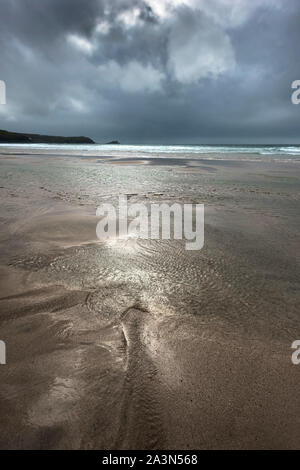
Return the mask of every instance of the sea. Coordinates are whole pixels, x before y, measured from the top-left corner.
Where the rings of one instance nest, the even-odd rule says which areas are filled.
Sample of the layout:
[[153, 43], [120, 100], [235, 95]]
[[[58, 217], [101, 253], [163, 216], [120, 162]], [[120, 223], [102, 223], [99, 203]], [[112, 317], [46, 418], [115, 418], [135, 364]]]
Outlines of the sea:
[[59, 144], [0, 144], [0, 153], [7, 149], [9, 152], [25, 154], [32, 151], [37, 154], [39, 150], [43, 153], [75, 154], [79, 155], [98, 156], [134, 157], [138, 156], [153, 157], [163, 157], [167, 155], [173, 158], [187, 156], [190, 158], [203, 158], [204, 154], [206, 159], [255, 160], [300, 160], [300, 145], [153, 145], [95, 144]]

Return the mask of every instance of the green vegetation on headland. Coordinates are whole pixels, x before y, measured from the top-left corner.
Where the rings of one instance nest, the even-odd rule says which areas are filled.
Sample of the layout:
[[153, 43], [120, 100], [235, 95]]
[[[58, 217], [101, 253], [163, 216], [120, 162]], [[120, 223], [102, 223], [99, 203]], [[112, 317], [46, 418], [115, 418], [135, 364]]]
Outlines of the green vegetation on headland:
[[28, 143], [26, 144], [35, 143], [63, 144], [94, 144], [95, 142], [91, 139], [87, 137], [82, 136], [68, 137], [58, 136], [54, 136], [35, 134], [19, 133], [11, 132], [3, 130], [0, 130], [0, 143]]

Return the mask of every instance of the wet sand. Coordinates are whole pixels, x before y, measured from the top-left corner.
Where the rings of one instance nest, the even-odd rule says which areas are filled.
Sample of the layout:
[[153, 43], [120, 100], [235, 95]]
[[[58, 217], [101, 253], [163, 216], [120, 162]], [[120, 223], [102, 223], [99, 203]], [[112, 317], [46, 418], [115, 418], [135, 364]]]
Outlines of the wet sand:
[[[0, 449], [293, 449], [300, 447], [300, 398], [297, 392], [300, 385], [300, 367], [291, 363], [291, 343], [300, 337], [299, 307], [300, 299], [299, 238], [300, 162], [218, 162], [202, 159], [191, 164], [150, 161], [136, 164], [126, 158], [123, 163], [60, 157], [2, 155], [0, 159], [1, 211], [0, 248], [0, 339], [7, 343], [7, 364], [0, 367]], [[101, 243], [96, 237], [96, 207], [102, 202], [115, 201], [121, 192], [135, 202], [204, 202], [206, 210], [205, 245], [200, 252], [187, 252], [182, 241], [117, 240]]]

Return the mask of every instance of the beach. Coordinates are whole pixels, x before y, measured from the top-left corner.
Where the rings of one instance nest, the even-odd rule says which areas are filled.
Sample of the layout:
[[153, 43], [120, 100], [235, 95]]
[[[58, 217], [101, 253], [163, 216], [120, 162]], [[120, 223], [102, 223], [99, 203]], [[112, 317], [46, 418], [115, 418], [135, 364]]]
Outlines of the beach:
[[[300, 367], [291, 363], [292, 343], [300, 337], [299, 307], [300, 301], [300, 212], [300, 162], [298, 158], [240, 153], [221, 155], [177, 152], [171, 154], [113, 151], [88, 153], [58, 148], [40, 149], [0, 147], [1, 227], [0, 232], [0, 338], [7, 345], [7, 365], [0, 365], [0, 449], [296, 449], [300, 447]], [[117, 203], [120, 194], [125, 194], [131, 203], [205, 204], [205, 244], [200, 251], [186, 251], [183, 240], [148, 240], [131, 238], [102, 241], [96, 237], [96, 208], [103, 203]]]

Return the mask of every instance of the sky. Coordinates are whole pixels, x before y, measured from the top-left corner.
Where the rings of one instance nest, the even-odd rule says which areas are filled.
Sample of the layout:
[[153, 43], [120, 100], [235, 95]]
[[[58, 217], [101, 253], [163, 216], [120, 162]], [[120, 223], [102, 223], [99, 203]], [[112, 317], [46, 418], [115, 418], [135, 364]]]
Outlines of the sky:
[[100, 143], [116, 139], [123, 143], [149, 143], [153, 144], [200, 143], [300, 143], [300, 106], [291, 104], [292, 82], [300, 79], [300, 0], [34, 0], [0, 0], [0, 80], [6, 81], [7, 105], [0, 105], [0, 128], [12, 131], [64, 135], [86, 135]]

